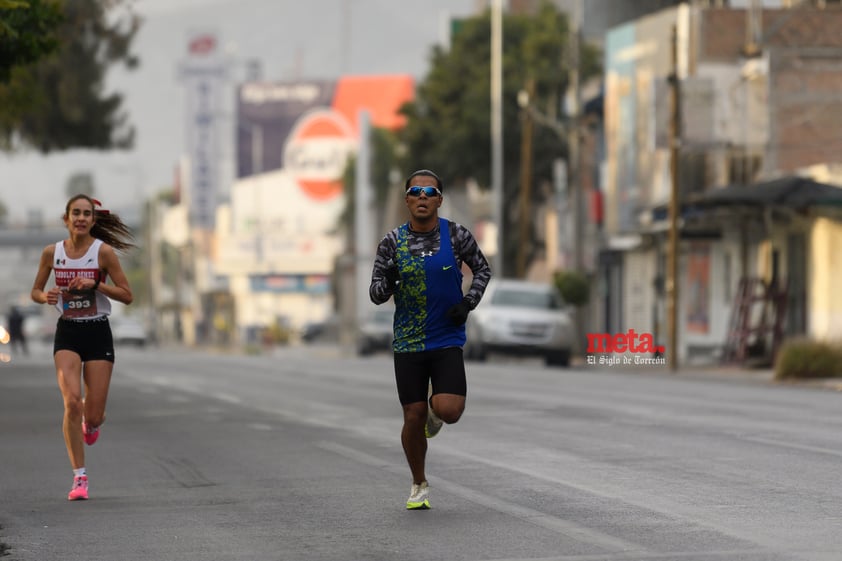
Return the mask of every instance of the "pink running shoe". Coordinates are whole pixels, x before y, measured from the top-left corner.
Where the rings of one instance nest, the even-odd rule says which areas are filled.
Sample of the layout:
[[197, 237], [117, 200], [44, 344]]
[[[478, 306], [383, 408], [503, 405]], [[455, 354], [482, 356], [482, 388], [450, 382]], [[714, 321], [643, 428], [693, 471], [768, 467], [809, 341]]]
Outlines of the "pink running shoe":
[[83, 475], [84, 476], [75, 476], [74, 479], [72, 488], [68, 495], [68, 500], [72, 501], [77, 500], [88, 500], [88, 477]]
[[83, 420], [82, 427], [84, 438], [85, 443], [88, 445], [93, 445], [97, 441], [99, 434], [99, 427], [91, 429]]

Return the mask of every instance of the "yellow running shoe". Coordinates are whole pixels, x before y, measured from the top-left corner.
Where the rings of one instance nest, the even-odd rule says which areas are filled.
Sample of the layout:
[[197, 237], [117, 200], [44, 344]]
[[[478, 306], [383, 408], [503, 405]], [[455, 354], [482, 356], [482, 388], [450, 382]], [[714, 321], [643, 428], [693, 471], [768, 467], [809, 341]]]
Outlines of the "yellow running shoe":
[[407, 510], [424, 510], [430, 508], [430, 504], [428, 499], [429, 489], [427, 480], [417, 484], [413, 483], [411, 489], [411, 493], [407, 501], [406, 506]]
[[443, 426], [443, 421], [437, 416], [428, 402], [428, 412], [425, 427], [425, 436], [429, 439], [437, 435]]
[[425, 435], [427, 439], [435, 437], [443, 426], [443, 422], [434, 412], [431, 405], [431, 399], [433, 391], [432, 384], [433, 383], [429, 382], [428, 389], [428, 397], [427, 401], [428, 405], [428, 412], [425, 427]]

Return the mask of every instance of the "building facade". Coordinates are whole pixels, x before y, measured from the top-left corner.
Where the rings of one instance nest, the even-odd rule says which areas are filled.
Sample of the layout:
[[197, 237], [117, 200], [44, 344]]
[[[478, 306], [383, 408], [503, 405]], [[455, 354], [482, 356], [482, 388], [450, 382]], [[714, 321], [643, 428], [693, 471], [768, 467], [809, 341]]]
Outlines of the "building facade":
[[[838, 83], [842, 76], [842, 44], [835, 30], [842, 21], [842, 9], [805, 6], [795, 9], [744, 10], [698, 3], [658, 12], [610, 30], [605, 40], [605, 158], [600, 186], [605, 202], [598, 276], [603, 310], [595, 315], [603, 332], [624, 332], [629, 328], [653, 333], [663, 345], [666, 338], [666, 208], [671, 192], [668, 77], [675, 71], [680, 85], [679, 195], [682, 201], [698, 200], [728, 185], [752, 185], [771, 178], [808, 174], [818, 166], [835, 165], [839, 159], [836, 143], [842, 132]], [[840, 234], [833, 211], [816, 202], [795, 210], [772, 200], [753, 207], [724, 203], [692, 215], [680, 215], [678, 330], [680, 361], [716, 360], [729, 337], [741, 279], [755, 277], [786, 289], [785, 335], [827, 337], [840, 332], [833, 295], [827, 292], [828, 276], [837, 273], [821, 252]], [[671, 61], [671, 29], [677, 32], [677, 63]]]

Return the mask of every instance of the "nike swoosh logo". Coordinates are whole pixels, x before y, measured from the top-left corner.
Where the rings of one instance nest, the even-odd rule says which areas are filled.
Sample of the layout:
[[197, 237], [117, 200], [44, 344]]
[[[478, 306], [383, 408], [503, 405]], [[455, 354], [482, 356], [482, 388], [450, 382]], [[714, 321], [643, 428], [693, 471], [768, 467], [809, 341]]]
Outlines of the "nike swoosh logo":
[[443, 266], [443, 270], [447, 270], [453, 267], [451, 266]]

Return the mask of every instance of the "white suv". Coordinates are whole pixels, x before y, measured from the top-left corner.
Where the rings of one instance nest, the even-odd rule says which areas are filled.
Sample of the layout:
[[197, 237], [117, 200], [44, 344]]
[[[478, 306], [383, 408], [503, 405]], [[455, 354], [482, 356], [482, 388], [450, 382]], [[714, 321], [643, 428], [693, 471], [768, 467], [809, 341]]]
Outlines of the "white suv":
[[570, 311], [555, 288], [549, 284], [507, 279], [491, 281], [479, 305], [470, 313], [467, 323], [467, 341], [464, 348], [466, 359], [484, 361], [490, 352], [526, 356], [542, 356], [547, 364], [565, 367], [569, 365], [573, 338], [573, 322]]

